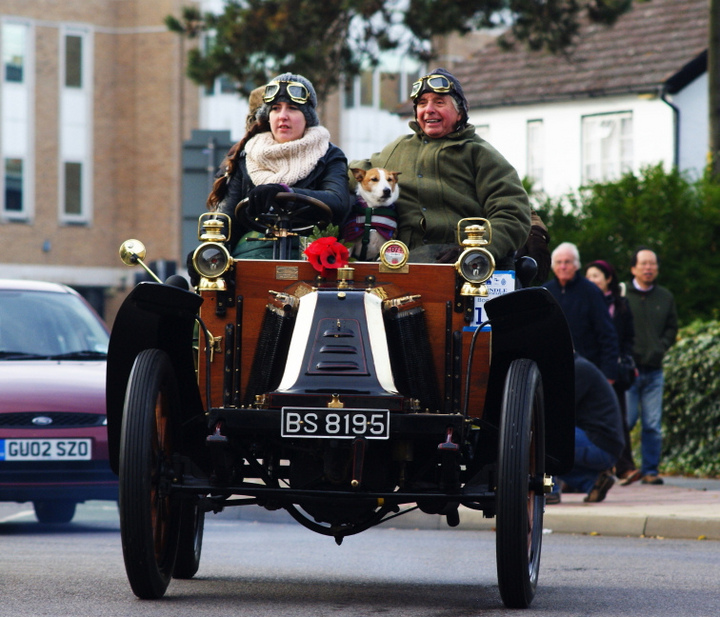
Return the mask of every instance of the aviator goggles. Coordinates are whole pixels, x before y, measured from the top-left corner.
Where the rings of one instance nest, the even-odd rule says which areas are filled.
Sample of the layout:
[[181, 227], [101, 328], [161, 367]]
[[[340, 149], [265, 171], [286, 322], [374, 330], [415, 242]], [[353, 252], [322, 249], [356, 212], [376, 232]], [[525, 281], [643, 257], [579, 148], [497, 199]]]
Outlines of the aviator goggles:
[[[454, 88], [454, 84], [445, 76], [437, 74], [431, 74], [423, 77], [413, 83], [411, 93], [411, 99], [418, 97], [426, 88], [436, 93], [446, 94]], [[426, 87], [422, 87], [424, 83]]]
[[281, 89], [284, 89], [291, 101], [300, 104], [304, 104], [308, 101], [310, 94], [305, 85], [299, 82], [291, 81], [282, 81], [280, 82], [272, 82], [265, 86], [263, 97], [264, 103], [271, 103], [281, 93]]

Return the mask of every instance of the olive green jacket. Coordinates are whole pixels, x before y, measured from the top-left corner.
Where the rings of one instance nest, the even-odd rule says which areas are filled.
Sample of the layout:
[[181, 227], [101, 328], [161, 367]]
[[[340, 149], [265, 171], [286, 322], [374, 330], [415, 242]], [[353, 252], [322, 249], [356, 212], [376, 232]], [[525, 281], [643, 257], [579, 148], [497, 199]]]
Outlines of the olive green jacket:
[[380, 167], [399, 172], [400, 196], [397, 203], [398, 219], [398, 236], [411, 250], [423, 245], [456, 243], [457, 220], [468, 217], [483, 217], [490, 221], [492, 228], [492, 242], [489, 249], [497, 261], [512, 254], [526, 242], [530, 229], [531, 212], [527, 195], [516, 171], [499, 152], [476, 134], [474, 126], [469, 125], [443, 138], [430, 139], [421, 131], [416, 121], [409, 123], [415, 133], [398, 138], [368, 160], [352, 161], [349, 166], [363, 168]]
[[627, 298], [632, 312], [635, 334], [633, 354], [636, 364], [640, 367], [646, 369], [661, 369], [663, 365], [663, 358], [670, 347], [675, 343], [678, 331], [678, 317], [674, 298], [671, 292], [666, 288], [656, 284], [649, 291], [643, 291], [635, 287], [632, 280], [625, 284]]

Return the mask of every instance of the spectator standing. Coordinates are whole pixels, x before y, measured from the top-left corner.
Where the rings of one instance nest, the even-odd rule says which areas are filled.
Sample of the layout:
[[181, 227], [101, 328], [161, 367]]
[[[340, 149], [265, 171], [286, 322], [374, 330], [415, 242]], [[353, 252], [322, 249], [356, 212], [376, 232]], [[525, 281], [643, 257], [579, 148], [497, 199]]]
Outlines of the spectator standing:
[[[619, 282], [614, 267], [605, 260], [597, 260], [587, 266], [585, 272], [586, 278], [598, 286], [604, 296], [610, 316], [617, 332], [620, 358], [632, 356], [634, 341], [634, 329], [633, 316], [627, 299], [622, 294]], [[622, 416], [625, 441], [625, 446], [616, 464], [615, 471], [621, 485], [625, 486], [641, 479], [641, 472], [636, 467], [633, 459], [625, 393], [630, 385], [619, 378], [612, 384], [617, 396]]]
[[617, 376], [617, 365], [619, 353], [617, 333], [611, 319], [602, 293], [596, 285], [586, 279], [580, 272], [580, 258], [578, 248], [573, 243], [565, 242], [557, 246], [551, 255], [551, 265], [556, 278], [548, 282], [545, 286], [558, 301], [568, 322], [575, 351], [599, 368], [612, 385]]
[[656, 252], [643, 247], [635, 252], [631, 264], [632, 281], [626, 285], [626, 294], [634, 317], [635, 331], [634, 358], [638, 368], [638, 377], [626, 394], [629, 427], [631, 431], [639, 417], [641, 421], [641, 464], [642, 484], [663, 484], [658, 474], [662, 445], [662, 434], [661, 430], [664, 377], [662, 365], [665, 354], [676, 340], [678, 325], [676, 306], [672, 293], [655, 282], [660, 271]]

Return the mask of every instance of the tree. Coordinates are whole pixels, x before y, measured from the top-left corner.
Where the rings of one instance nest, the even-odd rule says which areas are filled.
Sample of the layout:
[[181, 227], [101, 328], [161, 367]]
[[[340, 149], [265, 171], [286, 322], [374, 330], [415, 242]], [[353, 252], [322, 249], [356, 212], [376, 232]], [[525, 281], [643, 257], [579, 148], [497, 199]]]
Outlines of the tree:
[[290, 70], [304, 75], [312, 81], [321, 101], [337, 85], [339, 76], [343, 72], [356, 73], [365, 51], [362, 46], [364, 39], [371, 41], [379, 48], [387, 47], [384, 37], [369, 20], [363, 33], [350, 32], [350, 23], [356, 15], [367, 20], [374, 15], [378, 21], [389, 17], [381, 0], [324, 0], [320, 2], [309, 0], [228, 0], [222, 14], [201, 14], [195, 7], [184, 7], [181, 21], [169, 15], [165, 22], [170, 29], [192, 39], [202, 34], [207, 35], [205, 49], [191, 49], [188, 54], [188, 76], [198, 84], [209, 86], [220, 76], [231, 77], [238, 85], [238, 90], [247, 96], [254, 87], [267, 82], [272, 75]]
[[206, 35], [204, 47], [188, 51], [188, 76], [198, 84], [209, 86], [220, 76], [231, 77], [238, 85], [238, 90], [246, 95], [273, 75], [287, 71], [303, 74], [314, 83], [320, 102], [337, 86], [341, 77], [357, 75], [364, 65], [376, 65], [382, 50], [399, 49], [426, 62], [434, 57], [431, 40], [434, 36], [509, 23], [513, 37], [535, 49], [561, 50], [569, 44], [577, 32], [579, 20], [585, 14], [595, 21], [609, 24], [630, 7], [632, 0], [228, 0], [221, 14], [202, 13], [193, 7], [184, 7], [181, 18], [167, 16], [165, 22], [169, 29], [189, 38]]
[[708, 93], [709, 123], [710, 129], [709, 142], [713, 173], [720, 178], [720, 52], [720, 0], [710, 0], [710, 11], [708, 57]]

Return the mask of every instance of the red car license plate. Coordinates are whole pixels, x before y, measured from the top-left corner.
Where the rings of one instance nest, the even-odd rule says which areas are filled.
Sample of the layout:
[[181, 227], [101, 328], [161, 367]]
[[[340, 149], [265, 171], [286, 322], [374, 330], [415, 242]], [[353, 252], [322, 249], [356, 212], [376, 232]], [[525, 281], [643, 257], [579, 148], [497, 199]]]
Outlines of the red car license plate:
[[368, 439], [389, 439], [389, 410], [367, 409], [339, 409], [282, 407], [282, 417], [281, 436], [287, 438], [321, 438], [350, 439], [360, 437], [364, 437]]
[[81, 439], [19, 439], [0, 439], [0, 460], [9, 461], [57, 461], [80, 460], [92, 460], [92, 448], [91, 439], [87, 438]]

